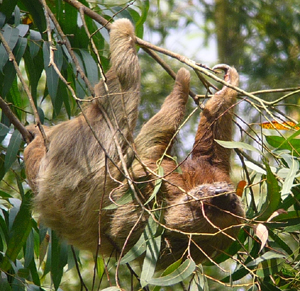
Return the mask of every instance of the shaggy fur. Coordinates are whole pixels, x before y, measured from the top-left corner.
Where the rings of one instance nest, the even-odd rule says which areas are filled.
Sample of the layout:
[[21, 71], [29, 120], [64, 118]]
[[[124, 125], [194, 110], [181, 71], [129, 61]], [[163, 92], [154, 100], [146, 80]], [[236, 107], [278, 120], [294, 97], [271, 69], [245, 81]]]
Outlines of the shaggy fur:
[[[33, 124], [28, 128], [34, 136], [33, 140], [26, 148], [24, 153], [27, 177], [30, 185], [35, 193], [34, 206], [44, 224], [55, 230], [70, 243], [77, 247], [95, 252], [99, 245], [101, 254], [110, 255], [114, 248], [121, 249], [130, 232], [127, 249], [133, 246], [143, 232], [148, 216], [147, 212], [142, 210], [141, 204], [148, 200], [154, 189], [158, 161], [164, 153], [169, 154], [171, 149], [173, 137], [183, 119], [189, 90], [190, 73], [185, 69], [179, 69], [173, 90], [166, 99], [160, 111], [145, 124], [134, 141], [132, 136], [138, 114], [140, 83], [140, 71], [135, 46], [134, 28], [128, 20], [120, 19], [113, 23], [110, 34], [111, 68], [106, 75], [107, 79], [106, 85], [102, 80], [95, 88], [96, 98], [84, 109], [84, 115], [80, 115], [73, 119], [52, 127], [44, 127], [49, 143], [49, 149], [46, 153], [43, 140], [37, 128]], [[191, 255], [198, 262], [220, 250], [224, 250], [236, 235], [244, 214], [240, 201], [236, 195], [230, 180], [230, 151], [219, 146], [213, 139], [230, 140], [232, 136], [231, 107], [235, 102], [236, 91], [225, 87], [214, 95], [207, 103], [202, 113], [191, 156], [178, 169], [176, 163], [166, 155], [161, 162], [164, 174], [163, 182], [156, 198], [157, 202], [164, 206], [164, 218], [161, 222], [166, 226], [162, 249], [169, 249], [161, 254], [160, 264], [166, 265], [181, 257], [188, 247], [189, 236], [184, 233], [193, 233], [191, 246]], [[106, 208], [131, 191], [124, 167], [127, 167], [138, 196], [131, 201], [114, 209]], [[234, 85], [238, 85], [238, 75], [235, 69], [224, 66], [220, 67], [226, 71], [226, 80]], [[152, 209], [152, 202], [145, 207]], [[225, 235], [223, 229], [233, 238]]]

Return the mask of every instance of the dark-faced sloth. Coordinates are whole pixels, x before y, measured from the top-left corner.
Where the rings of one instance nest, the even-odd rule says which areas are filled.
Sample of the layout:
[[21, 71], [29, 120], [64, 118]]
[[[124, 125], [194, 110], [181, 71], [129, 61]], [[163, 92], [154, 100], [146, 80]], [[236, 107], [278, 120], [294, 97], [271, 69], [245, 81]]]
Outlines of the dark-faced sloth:
[[[170, 154], [173, 139], [183, 119], [189, 90], [190, 73], [182, 67], [178, 72], [173, 90], [164, 102], [160, 111], [145, 124], [134, 140], [132, 135], [137, 121], [140, 90], [140, 70], [135, 47], [134, 29], [129, 20], [121, 19], [112, 23], [110, 36], [111, 69], [106, 73], [107, 82], [100, 81], [95, 87], [95, 97], [85, 108], [83, 113], [75, 118], [52, 127], [44, 127], [49, 145], [46, 152], [43, 139], [38, 129], [33, 125], [27, 127], [35, 138], [26, 148], [24, 154], [27, 177], [30, 185], [35, 193], [34, 204], [35, 210], [39, 213], [42, 223], [56, 231], [71, 244], [82, 249], [86, 249], [109, 256], [114, 248], [121, 250], [126, 240], [126, 250], [130, 249], [137, 241], [143, 232], [147, 221], [150, 216], [155, 220], [155, 210], [163, 214], [158, 220], [163, 230], [162, 250], [159, 262], [170, 263], [188, 252], [197, 263], [205, 258], [225, 249], [232, 241], [237, 234], [244, 216], [243, 209], [230, 180], [230, 151], [216, 143], [215, 139], [230, 140], [232, 136], [231, 108], [235, 102], [237, 93], [232, 89], [225, 87], [208, 100], [201, 116], [191, 156], [178, 166]], [[235, 69], [221, 64], [218, 68], [225, 70], [225, 80], [233, 85], [238, 86], [238, 75]], [[157, 185], [156, 181], [161, 181], [159, 190], [151, 201], [147, 203]], [[127, 196], [134, 197], [126, 203], [118, 202]], [[159, 169], [163, 176], [158, 176]], [[116, 207], [110, 207], [114, 202]]]

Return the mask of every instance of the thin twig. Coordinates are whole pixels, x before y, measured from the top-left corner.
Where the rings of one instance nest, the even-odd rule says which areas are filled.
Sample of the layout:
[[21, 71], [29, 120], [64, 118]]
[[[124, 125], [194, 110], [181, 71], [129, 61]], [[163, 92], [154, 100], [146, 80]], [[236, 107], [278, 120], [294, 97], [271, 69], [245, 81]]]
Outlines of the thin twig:
[[[44, 9], [47, 10], [49, 16], [54, 24], [55, 28], [60, 36], [70, 55], [73, 63], [75, 64], [76, 70], [80, 75], [80, 76], [83, 80], [87, 86], [89, 90], [91, 95], [94, 96], [94, 89], [81, 67], [74, 53], [71, 45], [68, 38], [66, 36], [60, 26], [56, 18], [48, 6], [44, 6]], [[55, 61], [48, 65], [52, 65], [58, 75], [60, 76], [61, 74], [59, 70], [55, 64]], [[76, 95], [72, 94], [73, 98]]]
[[77, 272], [78, 275], [81, 283], [81, 291], [83, 287], [86, 291], [88, 291], [88, 289], [81, 275], [80, 270], [78, 263], [76, 254], [75, 250], [73, 246], [71, 246], [71, 248], [75, 264]]

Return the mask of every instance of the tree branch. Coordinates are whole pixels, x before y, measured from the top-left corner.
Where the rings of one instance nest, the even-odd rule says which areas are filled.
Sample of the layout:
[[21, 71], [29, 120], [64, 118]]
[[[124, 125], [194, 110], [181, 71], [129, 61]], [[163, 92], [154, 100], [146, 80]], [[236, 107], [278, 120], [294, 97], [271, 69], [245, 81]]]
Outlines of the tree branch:
[[[138, 38], [136, 38], [136, 43], [148, 54], [158, 63], [159, 63], [164, 70], [175, 80], [176, 78], [176, 74], [169, 65], [165, 62], [152, 50], [163, 52], [159, 50], [160, 48]], [[80, 11], [81, 14], [84, 13], [96, 21], [109, 31], [110, 31], [111, 23], [104, 18], [100, 15], [96, 13], [89, 8], [84, 5], [76, 0], [63, 0], [67, 3], [71, 5]], [[189, 94], [194, 100], [197, 105], [198, 103], [198, 96], [194, 93], [190, 89]], [[165, 54], [171, 56], [169, 51], [164, 50]], [[174, 53], [173, 57], [178, 58], [179, 55], [175, 54]]]
[[15, 127], [22, 135], [25, 141], [29, 144], [32, 139], [32, 135], [29, 132], [19, 120], [11, 110], [7, 103], [4, 100], [0, 95], [0, 106], [2, 110], [2, 111], [7, 117]]

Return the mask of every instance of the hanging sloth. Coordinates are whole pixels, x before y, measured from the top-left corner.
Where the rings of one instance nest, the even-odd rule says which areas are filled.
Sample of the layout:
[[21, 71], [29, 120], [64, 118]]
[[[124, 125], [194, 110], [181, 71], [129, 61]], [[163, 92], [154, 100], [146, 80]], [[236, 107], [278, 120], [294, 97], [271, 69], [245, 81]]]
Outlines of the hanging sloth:
[[[232, 140], [232, 107], [235, 103], [237, 92], [230, 88], [225, 87], [208, 100], [202, 112], [191, 155], [179, 167], [169, 155], [172, 147], [173, 138], [183, 119], [189, 91], [190, 73], [182, 67], [178, 72], [173, 90], [165, 100], [159, 112], [152, 117], [143, 127], [134, 140], [133, 135], [137, 119], [140, 94], [140, 69], [135, 46], [134, 28], [129, 20], [119, 19], [112, 24], [110, 34], [111, 67], [106, 76], [106, 82], [100, 81], [95, 87], [95, 98], [85, 107], [84, 112], [75, 118], [52, 127], [44, 127], [49, 144], [46, 152], [43, 139], [38, 129], [33, 124], [28, 127], [34, 138], [26, 148], [24, 154], [27, 178], [35, 194], [34, 201], [35, 210], [39, 213], [42, 223], [56, 231], [71, 244], [81, 249], [86, 249], [109, 256], [115, 248], [120, 251], [126, 240], [126, 250], [130, 249], [137, 241], [143, 232], [150, 215], [155, 219], [158, 208], [162, 216], [159, 220], [163, 230], [162, 250], [160, 260], [165, 266], [180, 258], [187, 249], [196, 263], [226, 248], [237, 234], [244, 217], [244, 209], [230, 181], [230, 150], [220, 146], [215, 140]], [[238, 74], [234, 68], [224, 65], [220, 65], [215, 68], [225, 70], [225, 80], [234, 86], [238, 86]], [[156, 184], [158, 167], [163, 170], [162, 182], [155, 198], [156, 203], [160, 207], [153, 207], [153, 200], [148, 203]], [[127, 203], [117, 203], [125, 195], [134, 197]], [[114, 202], [117, 207], [109, 207]]]

